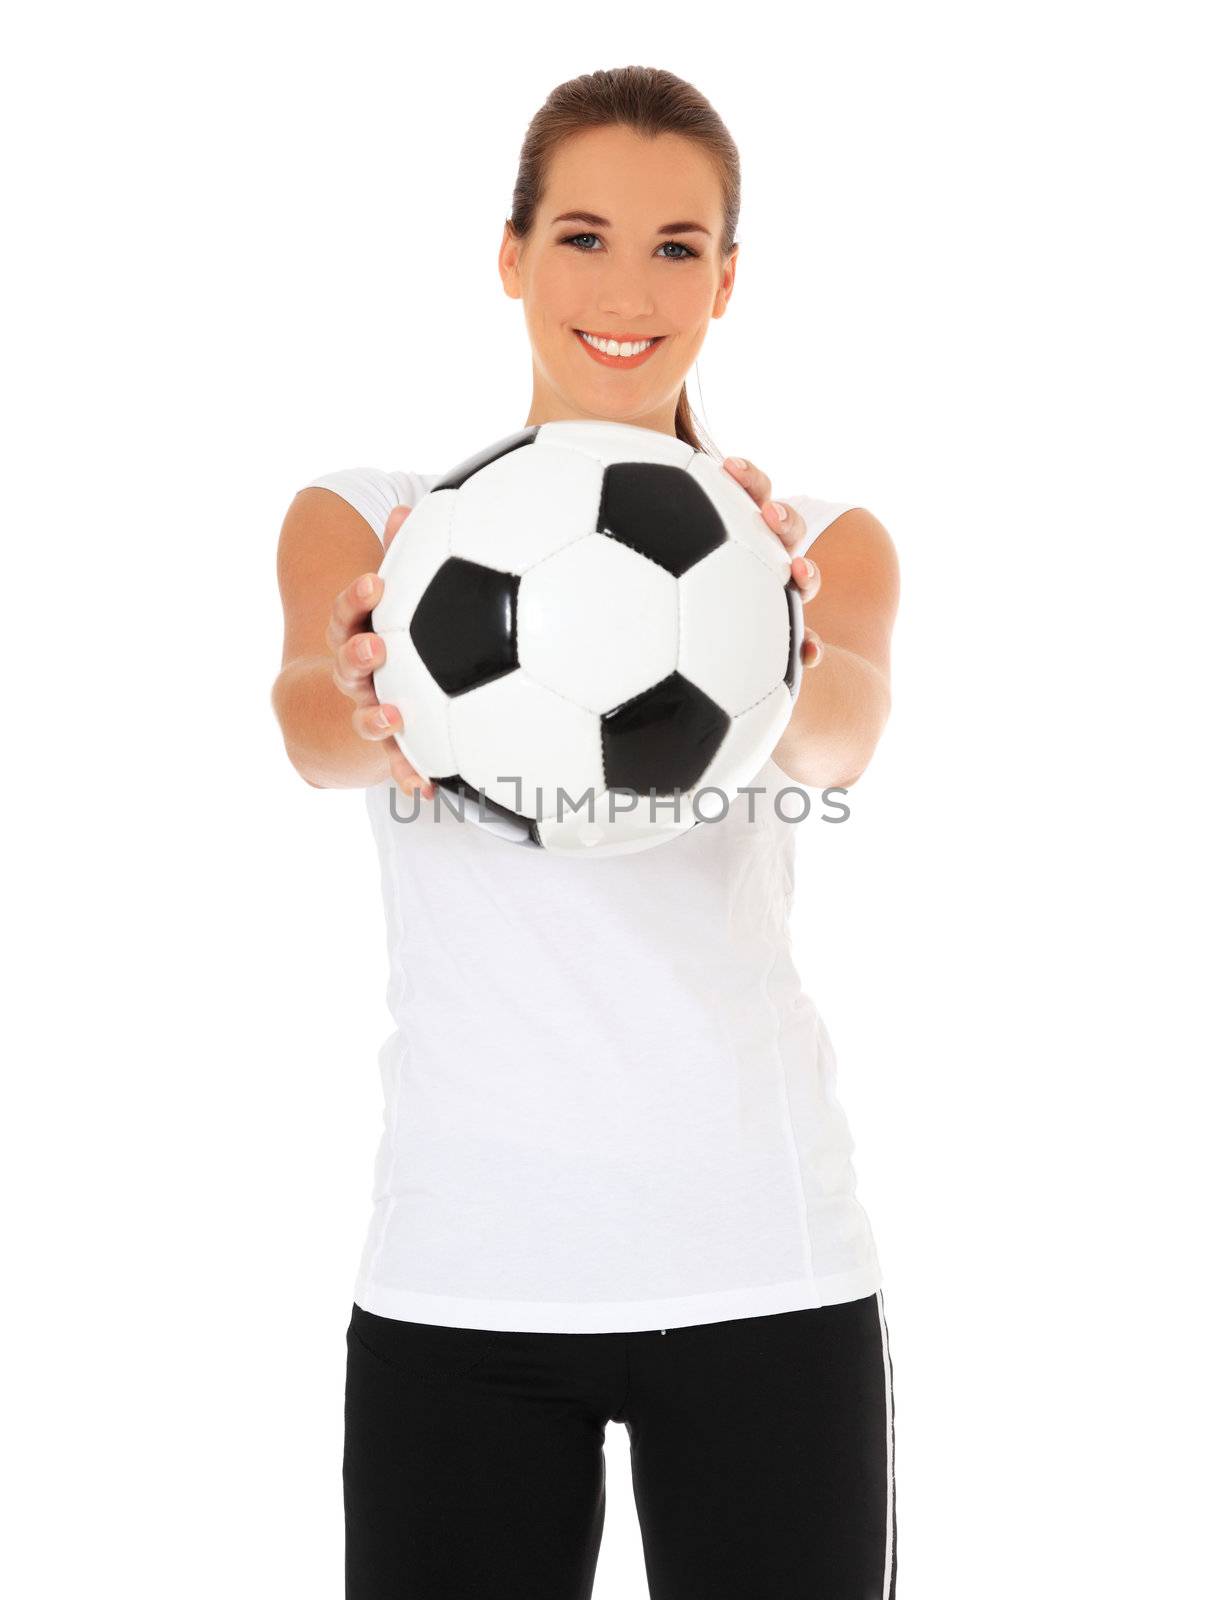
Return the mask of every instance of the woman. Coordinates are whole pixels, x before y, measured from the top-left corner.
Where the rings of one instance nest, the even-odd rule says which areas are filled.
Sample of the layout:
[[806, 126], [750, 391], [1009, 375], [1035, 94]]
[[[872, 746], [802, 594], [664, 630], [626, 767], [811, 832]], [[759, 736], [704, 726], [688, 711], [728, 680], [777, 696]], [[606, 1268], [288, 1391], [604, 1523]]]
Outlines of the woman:
[[[381, 1054], [387, 1107], [370, 1224], [348, 1329], [343, 1476], [348, 1600], [404, 1595], [578, 1600], [590, 1594], [605, 1510], [603, 1438], [608, 1420], [628, 1426], [634, 1488], [652, 1600], [814, 1600], [894, 1595], [896, 1570], [892, 1379], [876, 1249], [854, 1189], [849, 1128], [833, 1094], [832, 1045], [791, 964], [787, 921], [793, 889], [792, 807], [771, 802], [786, 784], [850, 785], [866, 765], [885, 722], [897, 571], [891, 539], [868, 511], [798, 496], [778, 515], [764, 471], [730, 458], [725, 463], [790, 551], [807, 621], [804, 677], [790, 722], [749, 804], [651, 851], [583, 862], [515, 848], [454, 816], [396, 747], [397, 709], [378, 703], [371, 680], [384, 646], [369, 629], [381, 552], [434, 476], [364, 468], [325, 475], [295, 495], [279, 544], [287, 646], [274, 698], [291, 761], [315, 787], [363, 787], [381, 859], [396, 1030]], [[699, 450], [683, 380], [734, 288], [739, 182], [737, 151], [708, 101], [671, 73], [634, 67], [586, 75], [555, 90], [529, 127], [498, 263], [507, 295], [522, 299], [534, 362], [528, 425], [564, 418], [606, 418], [677, 436]], [[593, 335], [658, 342], [637, 362], [595, 347]], [[411, 823], [388, 779], [421, 803]], [[825, 595], [814, 561], [824, 531]]]

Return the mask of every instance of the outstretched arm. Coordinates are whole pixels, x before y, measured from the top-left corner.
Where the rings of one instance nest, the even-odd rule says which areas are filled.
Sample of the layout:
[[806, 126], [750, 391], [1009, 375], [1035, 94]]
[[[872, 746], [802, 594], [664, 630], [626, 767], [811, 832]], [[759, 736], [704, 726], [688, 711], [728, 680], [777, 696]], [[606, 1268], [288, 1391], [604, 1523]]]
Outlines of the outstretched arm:
[[805, 625], [819, 638], [822, 653], [815, 665], [805, 671], [792, 715], [773, 756], [777, 764], [795, 781], [814, 787], [850, 787], [864, 771], [876, 747], [890, 712], [890, 641], [899, 600], [899, 570], [895, 547], [886, 529], [870, 511], [856, 507], [839, 515], [811, 545], [805, 555], [820, 569], [820, 590], [803, 605]]

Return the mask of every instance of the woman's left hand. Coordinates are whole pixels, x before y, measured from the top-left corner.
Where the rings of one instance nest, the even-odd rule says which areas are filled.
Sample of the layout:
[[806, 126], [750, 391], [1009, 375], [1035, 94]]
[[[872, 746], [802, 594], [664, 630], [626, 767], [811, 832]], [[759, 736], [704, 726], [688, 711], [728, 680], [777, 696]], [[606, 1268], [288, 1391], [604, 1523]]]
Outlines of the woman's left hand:
[[[760, 510], [766, 524], [780, 539], [787, 550], [798, 543], [807, 528], [804, 519], [794, 507], [770, 499], [771, 483], [767, 475], [751, 463], [741, 463], [740, 458], [725, 458], [723, 467], [750, 495]], [[799, 590], [802, 602], [806, 604], [820, 591], [821, 579], [818, 567], [805, 557], [796, 555], [791, 564], [791, 580]], [[813, 629], [805, 627], [800, 659], [804, 667], [814, 667], [819, 663], [824, 649], [823, 643]]]

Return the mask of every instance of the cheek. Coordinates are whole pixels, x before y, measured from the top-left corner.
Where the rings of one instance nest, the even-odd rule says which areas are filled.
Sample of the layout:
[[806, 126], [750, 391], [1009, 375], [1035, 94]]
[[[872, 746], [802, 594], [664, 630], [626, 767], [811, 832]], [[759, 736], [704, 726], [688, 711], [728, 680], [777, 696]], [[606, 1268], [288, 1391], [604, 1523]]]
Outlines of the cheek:
[[[708, 279], [698, 273], [691, 276], [691, 282], [675, 282], [665, 286], [657, 298], [657, 310], [675, 328], [681, 331], [683, 343], [687, 346], [704, 340], [712, 314], [714, 295]], [[688, 275], [681, 268], [681, 277]]]
[[570, 260], [565, 251], [550, 253], [542, 259], [535, 274], [533, 285], [533, 292], [547, 315], [552, 318], [567, 317], [570, 311], [577, 308], [584, 300], [584, 281], [576, 260]]

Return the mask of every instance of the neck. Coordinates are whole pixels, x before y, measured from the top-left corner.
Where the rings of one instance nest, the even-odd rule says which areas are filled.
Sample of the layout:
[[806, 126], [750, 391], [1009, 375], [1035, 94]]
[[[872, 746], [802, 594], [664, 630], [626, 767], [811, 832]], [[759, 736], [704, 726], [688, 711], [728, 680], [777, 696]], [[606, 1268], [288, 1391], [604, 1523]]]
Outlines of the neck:
[[644, 412], [617, 415], [586, 410], [575, 405], [566, 397], [541, 384], [536, 373], [535, 388], [524, 426], [529, 427], [552, 421], [571, 420], [594, 420], [618, 422], [661, 432], [675, 438], [675, 417], [678, 393], [662, 404]]

